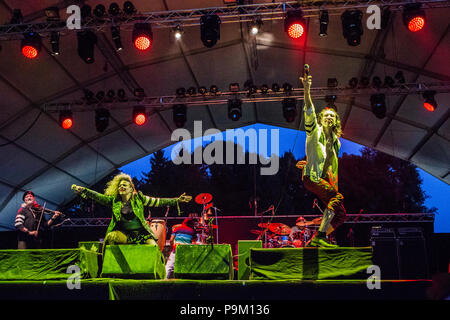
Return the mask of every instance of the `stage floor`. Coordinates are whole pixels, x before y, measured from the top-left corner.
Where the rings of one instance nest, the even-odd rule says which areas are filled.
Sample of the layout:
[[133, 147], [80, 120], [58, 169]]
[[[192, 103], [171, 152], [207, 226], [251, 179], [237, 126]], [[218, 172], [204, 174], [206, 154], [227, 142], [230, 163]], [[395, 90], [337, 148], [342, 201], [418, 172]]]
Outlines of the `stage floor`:
[[368, 289], [367, 280], [183, 280], [179, 279], [163, 280], [138, 280], [111, 278], [92, 278], [90, 279], [81, 279], [79, 289], [69, 289], [66, 280], [28, 281], [0, 281], [0, 300], [151, 300], [155, 301], [186, 300], [209, 301], [271, 301], [348, 300], [427, 300], [427, 290], [431, 285], [431, 280], [381, 280], [380, 289]]

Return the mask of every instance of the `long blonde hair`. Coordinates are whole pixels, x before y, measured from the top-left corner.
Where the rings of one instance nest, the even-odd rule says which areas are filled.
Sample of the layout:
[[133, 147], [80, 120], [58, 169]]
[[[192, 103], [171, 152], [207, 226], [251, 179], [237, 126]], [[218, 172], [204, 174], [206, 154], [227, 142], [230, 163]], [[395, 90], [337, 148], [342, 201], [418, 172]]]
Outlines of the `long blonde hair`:
[[333, 131], [339, 139], [342, 135], [341, 123], [339, 115], [334, 108], [329, 107], [325, 107], [325, 108], [321, 110], [317, 117], [317, 121], [320, 125], [321, 123], [324, 112], [330, 110], [334, 112], [336, 117], [336, 124], [337, 125], [333, 126]]
[[131, 177], [127, 174], [123, 173], [119, 173], [118, 175], [114, 176], [112, 180], [107, 183], [106, 186], [104, 193], [107, 196], [112, 196], [116, 197], [118, 194], [118, 187], [121, 181], [124, 180], [130, 183], [132, 187], [133, 191], [133, 195], [137, 193], [137, 192]]

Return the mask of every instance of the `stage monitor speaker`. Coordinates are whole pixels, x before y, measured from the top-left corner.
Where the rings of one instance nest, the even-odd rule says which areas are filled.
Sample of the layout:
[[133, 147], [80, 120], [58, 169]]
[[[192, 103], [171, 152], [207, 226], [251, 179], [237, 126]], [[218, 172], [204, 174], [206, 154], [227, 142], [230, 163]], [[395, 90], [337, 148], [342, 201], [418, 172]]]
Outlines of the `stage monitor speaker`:
[[400, 279], [429, 279], [428, 264], [428, 259], [427, 255], [426, 242], [421, 228], [398, 228], [397, 248], [398, 254], [397, 252], [399, 263], [399, 275]]
[[399, 272], [397, 250], [397, 244], [395, 230], [391, 228], [385, 228], [377, 226], [373, 226], [371, 232], [371, 236], [370, 240], [373, 251], [373, 263], [380, 267], [381, 275], [381, 280], [386, 280], [399, 279]]
[[174, 277], [181, 279], [220, 279], [229, 280], [233, 279], [233, 271], [231, 246], [228, 244], [220, 244], [218, 245], [177, 245], [176, 250], [176, 258], [174, 268]]
[[248, 280], [250, 276], [250, 248], [262, 248], [262, 241], [258, 240], [239, 240], [238, 243], [238, 280]]
[[161, 279], [165, 278], [165, 262], [159, 247], [155, 245], [135, 245], [130, 244], [126, 245], [107, 245], [104, 254], [101, 277], [106, 278], [110, 277], [125, 278], [154, 279]]

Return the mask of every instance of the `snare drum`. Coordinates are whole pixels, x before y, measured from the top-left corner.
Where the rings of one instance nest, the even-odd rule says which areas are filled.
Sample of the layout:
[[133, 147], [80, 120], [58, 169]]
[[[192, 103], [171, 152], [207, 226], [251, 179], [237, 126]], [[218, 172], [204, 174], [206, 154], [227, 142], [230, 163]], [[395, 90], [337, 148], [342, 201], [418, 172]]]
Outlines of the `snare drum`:
[[154, 219], [156, 220], [151, 220], [150, 225], [150, 227], [157, 239], [157, 244], [159, 247], [161, 251], [163, 251], [166, 241], [166, 225], [164, 220], [158, 220]]

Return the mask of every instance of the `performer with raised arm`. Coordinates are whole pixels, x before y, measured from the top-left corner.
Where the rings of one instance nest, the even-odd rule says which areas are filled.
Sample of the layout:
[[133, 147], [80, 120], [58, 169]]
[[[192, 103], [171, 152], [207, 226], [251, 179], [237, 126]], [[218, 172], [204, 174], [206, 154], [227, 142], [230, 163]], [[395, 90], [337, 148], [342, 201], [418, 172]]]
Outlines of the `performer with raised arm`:
[[[48, 209], [41, 206], [36, 202], [34, 194], [32, 191], [26, 191], [23, 195], [23, 202], [15, 217], [15, 226], [18, 233], [18, 249], [38, 249], [42, 247], [42, 239], [39, 231], [52, 225], [55, 220], [62, 214], [61, 212]], [[49, 213], [54, 215], [49, 220], [45, 219], [45, 213]]]
[[104, 241], [104, 246], [107, 244], [156, 244], [157, 239], [144, 217], [144, 207], [154, 207], [177, 206], [179, 213], [179, 202], [189, 202], [193, 197], [184, 194], [177, 198], [158, 198], [147, 196], [136, 190], [131, 177], [125, 173], [120, 173], [107, 183], [104, 194], [99, 193], [84, 187], [72, 185], [72, 190], [77, 194], [84, 198], [89, 198], [101, 204], [112, 208], [112, 218], [106, 233]]
[[345, 210], [342, 204], [343, 196], [338, 191], [338, 155], [340, 147], [340, 143], [339, 138], [342, 134], [339, 115], [334, 108], [326, 107], [316, 116], [315, 109], [310, 96], [310, 89], [312, 81], [312, 77], [309, 73], [309, 66], [305, 64], [304, 76], [300, 78], [304, 87], [304, 114], [305, 130], [307, 135], [306, 140], [306, 161], [299, 161], [296, 166], [303, 170], [302, 180], [306, 189], [317, 195], [322, 202], [326, 205], [321, 223], [318, 231], [310, 241], [309, 246], [328, 247], [337, 247], [327, 241], [326, 236], [332, 232], [345, 221]]

